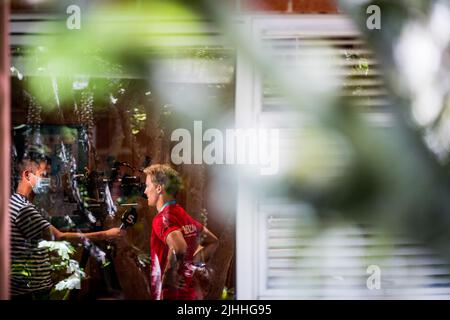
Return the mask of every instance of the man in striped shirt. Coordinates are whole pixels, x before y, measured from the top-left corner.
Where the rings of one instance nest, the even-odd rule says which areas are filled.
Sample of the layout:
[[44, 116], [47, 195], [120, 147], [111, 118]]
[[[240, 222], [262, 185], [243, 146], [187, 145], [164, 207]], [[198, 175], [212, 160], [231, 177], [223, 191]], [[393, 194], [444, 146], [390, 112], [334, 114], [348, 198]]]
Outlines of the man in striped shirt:
[[18, 185], [15, 193], [11, 196], [9, 206], [10, 212], [11, 234], [11, 299], [48, 299], [50, 291], [53, 285], [51, 278], [51, 266], [47, 249], [38, 247], [39, 242], [43, 240], [57, 240], [80, 241], [84, 239], [95, 240], [108, 240], [118, 238], [125, 234], [118, 228], [113, 228], [109, 230], [89, 233], [61, 232], [50, 224], [40, 213], [30, 201], [36, 193], [42, 192], [41, 184], [42, 178], [45, 174], [45, 169], [32, 159], [24, 159], [16, 166], [19, 177]]

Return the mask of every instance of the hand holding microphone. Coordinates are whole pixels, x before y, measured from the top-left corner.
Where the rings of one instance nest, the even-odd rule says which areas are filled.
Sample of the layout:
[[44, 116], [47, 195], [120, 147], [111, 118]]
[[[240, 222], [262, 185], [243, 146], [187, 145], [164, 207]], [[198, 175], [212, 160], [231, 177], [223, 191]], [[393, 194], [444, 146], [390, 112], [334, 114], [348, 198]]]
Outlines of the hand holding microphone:
[[115, 227], [104, 231], [104, 235], [107, 241], [108, 240], [114, 240], [122, 237], [126, 234], [125, 229], [130, 226], [134, 225], [137, 221], [137, 212], [135, 208], [131, 208], [131, 209], [126, 210], [122, 216], [121, 220], [122, 222], [119, 228]]

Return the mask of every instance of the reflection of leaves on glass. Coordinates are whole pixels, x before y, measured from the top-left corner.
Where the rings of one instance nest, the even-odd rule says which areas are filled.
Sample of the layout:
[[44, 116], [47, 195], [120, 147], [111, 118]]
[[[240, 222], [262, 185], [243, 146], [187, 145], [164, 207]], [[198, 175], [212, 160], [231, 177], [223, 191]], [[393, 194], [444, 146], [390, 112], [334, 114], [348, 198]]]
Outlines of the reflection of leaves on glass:
[[[206, 208], [202, 208], [200, 211], [200, 220], [202, 224], [206, 227], [207, 227], [208, 219], [208, 212]], [[206, 238], [206, 234], [203, 234], [202, 232], [200, 242], [201, 242]]]
[[31, 273], [28, 268], [28, 264], [12, 264], [11, 267], [11, 272], [14, 276], [14, 274], [18, 274], [27, 277], [31, 277]]
[[204, 46], [193, 46], [188, 48], [177, 47], [176, 49], [165, 49], [159, 53], [164, 56], [171, 56], [175, 59], [186, 58], [193, 58], [205, 60], [224, 60], [233, 58], [227, 50], [221, 50], [216, 47]]
[[357, 64], [354, 65], [353, 68], [357, 73], [363, 72], [364, 75], [368, 75], [369, 71], [369, 63], [368, 59], [359, 55], [346, 51], [345, 50], [344, 55], [346, 61], [357, 61]]
[[234, 288], [230, 288], [224, 287], [223, 292], [222, 290], [221, 300], [234, 300], [235, 293]]
[[62, 140], [66, 144], [74, 144], [77, 138], [78, 133], [76, 128], [71, 128], [67, 126], [63, 126], [60, 131]]
[[14, 66], [13, 65], [10, 69], [10, 72], [11, 76], [15, 76], [20, 80], [24, 79], [23, 78], [23, 74]]
[[64, 219], [66, 223], [68, 228], [74, 228], [76, 225], [75, 224], [68, 214], [67, 213], [64, 217]]
[[140, 265], [140, 266], [144, 267], [148, 265], [150, 265], [151, 261], [150, 256], [149, 254], [142, 253], [137, 255], [137, 259]]
[[212, 55], [212, 50], [209, 50], [208, 47], [202, 47], [198, 49], [197, 49], [195, 53], [195, 57], [197, 58], [209, 60], [213, 60], [215, 58], [213, 54]]
[[[365, 102], [369, 105], [371, 98], [367, 91], [369, 87], [361, 85], [359, 80], [355, 82], [354, 78], [360, 79], [369, 77], [370, 66], [368, 58], [363, 54], [358, 54], [351, 52], [353, 50], [359, 50], [358, 46], [349, 48], [350, 51], [344, 50], [343, 55], [344, 59], [352, 65], [351, 69], [352, 73], [351, 75], [348, 75], [344, 81], [344, 87], [347, 87], [349, 89], [349, 93], [352, 97], [363, 98]], [[358, 85], [353, 85], [354, 82]]]
[[24, 154], [29, 155], [32, 153], [42, 156], [43, 155], [48, 155], [50, 152], [50, 148], [45, 144], [43, 142], [40, 126], [38, 125], [32, 125], [31, 127], [30, 125], [30, 130], [27, 130], [27, 131], [25, 146], [26, 149]]
[[81, 93], [81, 104], [78, 116], [81, 123], [86, 124], [87, 124], [89, 128], [90, 128], [94, 127], [93, 108], [94, 93], [90, 90], [86, 90]]
[[88, 135], [87, 130], [83, 125], [80, 129], [79, 140], [78, 140], [84, 153], [88, 153], [89, 152], [88, 141]]
[[135, 135], [145, 128], [145, 122], [147, 117], [145, 109], [143, 105], [139, 105], [135, 107], [134, 107], [132, 112], [131, 119], [131, 126], [132, 134]]
[[41, 118], [42, 111], [42, 107], [34, 97], [30, 94], [25, 91], [24, 93], [27, 101], [28, 102], [27, 119], [27, 124], [41, 124], [42, 122], [42, 116]]
[[366, 75], [368, 75], [369, 71], [369, 65], [368, 60], [364, 58], [360, 58], [359, 61], [359, 65], [358, 63], [357, 69], [358, 69], [365, 72], [363, 73]]
[[173, 106], [169, 104], [164, 104], [162, 108], [163, 108], [163, 114], [164, 116], [168, 116], [172, 115], [173, 111], [172, 112]]
[[164, 104], [163, 106], [162, 104], [162, 109], [160, 121], [160, 128], [161, 128], [159, 137], [157, 138], [163, 138], [165, 135], [165, 130], [167, 126], [168, 123], [170, 123], [171, 116], [173, 115], [174, 111], [174, 106], [170, 104]]

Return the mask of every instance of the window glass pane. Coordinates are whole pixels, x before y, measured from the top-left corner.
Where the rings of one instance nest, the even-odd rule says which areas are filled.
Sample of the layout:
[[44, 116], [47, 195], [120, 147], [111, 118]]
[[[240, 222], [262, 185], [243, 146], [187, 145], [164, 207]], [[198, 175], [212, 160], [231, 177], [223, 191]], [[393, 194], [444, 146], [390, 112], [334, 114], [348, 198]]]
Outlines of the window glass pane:
[[[134, 6], [106, 7], [99, 11], [93, 7], [82, 7], [83, 24], [81, 29], [71, 29], [57, 7], [47, 10], [37, 6], [30, 12], [15, 6], [11, 24], [12, 80], [12, 162], [15, 168], [11, 183], [15, 209], [12, 227], [12, 295], [38, 298], [37, 293], [50, 293], [51, 299], [193, 299], [234, 298], [234, 209], [236, 184], [234, 172], [221, 164], [223, 160], [208, 163], [203, 158], [203, 132], [210, 129], [222, 132], [234, 126], [235, 68], [236, 51], [208, 31], [216, 28], [192, 10], [180, 5], [155, 3], [136, 11]], [[166, 240], [174, 230], [182, 230], [188, 249], [178, 271], [184, 275], [186, 283], [181, 289], [171, 289], [171, 276], [163, 276], [171, 258]], [[165, 167], [144, 171], [150, 165], [167, 164], [178, 172], [174, 174]], [[216, 236], [229, 243], [216, 251]], [[211, 153], [209, 158], [219, 157], [219, 149]], [[48, 223], [60, 230], [51, 232]]]

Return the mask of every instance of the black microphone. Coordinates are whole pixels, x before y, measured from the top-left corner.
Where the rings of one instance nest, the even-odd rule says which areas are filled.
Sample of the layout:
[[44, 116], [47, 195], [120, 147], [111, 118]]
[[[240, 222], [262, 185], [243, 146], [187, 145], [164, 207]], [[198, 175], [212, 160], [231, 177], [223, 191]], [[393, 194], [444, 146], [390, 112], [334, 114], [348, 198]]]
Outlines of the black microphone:
[[120, 227], [122, 230], [130, 226], [134, 225], [137, 221], [137, 212], [135, 208], [133, 207], [124, 212], [121, 219], [122, 223]]

